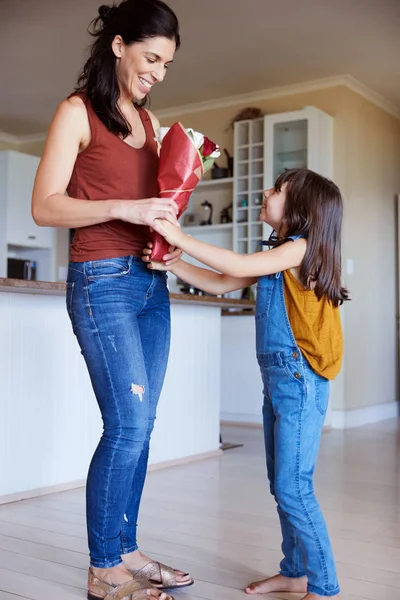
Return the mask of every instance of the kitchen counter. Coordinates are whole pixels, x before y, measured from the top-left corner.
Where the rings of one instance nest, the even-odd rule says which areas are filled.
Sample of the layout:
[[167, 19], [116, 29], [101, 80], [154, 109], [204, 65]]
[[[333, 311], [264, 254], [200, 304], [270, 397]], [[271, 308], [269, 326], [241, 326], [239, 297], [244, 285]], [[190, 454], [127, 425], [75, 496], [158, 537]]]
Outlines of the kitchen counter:
[[[0, 473], [0, 503], [83, 485], [91, 457], [101, 435], [102, 423], [87, 371], [65, 309], [65, 283], [58, 283], [0, 279]], [[222, 369], [222, 310], [253, 308], [252, 301], [181, 294], [171, 294], [171, 352], [151, 447], [150, 464], [156, 467], [219, 455], [219, 447]]]
[[[0, 292], [12, 292], [33, 294], [54, 295], [65, 295], [65, 283], [59, 282], [30, 281], [14, 279], [0, 278]], [[174, 293], [170, 293], [171, 303], [192, 303], [198, 306], [212, 306], [224, 309], [234, 308], [237, 309], [251, 309], [255, 306], [253, 301], [237, 299], [224, 298], [220, 298], [213, 296], [200, 296], [188, 294]]]

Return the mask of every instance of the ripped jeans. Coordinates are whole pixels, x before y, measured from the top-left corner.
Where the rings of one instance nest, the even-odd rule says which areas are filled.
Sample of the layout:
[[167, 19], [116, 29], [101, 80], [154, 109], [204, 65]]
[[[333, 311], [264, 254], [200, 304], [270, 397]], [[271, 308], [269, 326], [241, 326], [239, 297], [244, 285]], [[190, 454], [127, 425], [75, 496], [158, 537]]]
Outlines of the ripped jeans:
[[103, 434], [91, 462], [88, 475], [86, 501], [88, 537], [91, 565], [98, 568], [112, 567], [121, 563], [121, 555], [138, 549], [136, 535], [138, 512], [147, 469], [150, 439], [156, 416], [156, 410], [164, 379], [168, 358], [170, 339], [170, 305], [165, 272], [150, 271], [139, 257], [127, 256], [119, 258], [70, 263], [67, 282], [67, 310], [89, 372], [104, 424]]

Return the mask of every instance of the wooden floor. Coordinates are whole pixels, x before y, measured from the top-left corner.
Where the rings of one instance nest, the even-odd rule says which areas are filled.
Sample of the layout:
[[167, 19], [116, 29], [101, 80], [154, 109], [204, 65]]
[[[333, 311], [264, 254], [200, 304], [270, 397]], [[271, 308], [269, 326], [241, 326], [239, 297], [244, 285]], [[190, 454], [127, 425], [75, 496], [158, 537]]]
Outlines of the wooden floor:
[[[269, 497], [265, 473], [261, 431], [253, 429], [230, 429], [224, 430], [223, 441], [244, 442], [244, 447], [227, 451], [222, 457], [151, 473], [148, 478], [141, 514], [141, 549], [152, 556], [174, 566], [190, 572], [196, 579], [195, 586], [174, 594], [177, 599], [244, 600], [247, 596], [241, 591], [245, 584], [261, 576], [275, 574], [280, 558], [280, 533], [274, 505]], [[400, 600], [400, 425], [396, 420], [344, 432], [324, 433], [315, 486], [330, 529], [337, 560], [343, 600]], [[79, 489], [0, 507], [0, 600], [77, 600], [86, 598], [87, 552], [84, 507], [84, 490]], [[275, 594], [268, 597], [293, 600], [300, 595]]]

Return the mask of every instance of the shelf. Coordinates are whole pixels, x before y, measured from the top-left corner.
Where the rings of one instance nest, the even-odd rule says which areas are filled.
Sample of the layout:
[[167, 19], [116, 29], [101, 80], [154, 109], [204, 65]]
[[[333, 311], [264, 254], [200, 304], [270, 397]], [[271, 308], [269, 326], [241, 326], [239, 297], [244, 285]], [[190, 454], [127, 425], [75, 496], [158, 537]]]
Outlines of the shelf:
[[263, 239], [264, 238], [261, 236], [256, 237], [250, 237], [238, 238], [238, 242], [258, 241], [262, 241]]
[[183, 232], [188, 234], [203, 233], [211, 233], [219, 231], [229, 231], [233, 229], [233, 223], [229, 223], [227, 224], [219, 224], [200, 226], [190, 226], [181, 228]]
[[200, 180], [200, 181], [195, 189], [195, 192], [197, 188], [207, 187], [220, 187], [224, 185], [233, 184], [233, 177], [228, 178], [212, 179], [208, 179]]
[[254, 159], [247, 160], [243, 160], [237, 161], [237, 163], [236, 164], [240, 166], [243, 165], [250, 165], [254, 163], [263, 163], [264, 159], [262, 158], [252, 158]]
[[306, 158], [307, 154], [307, 149], [299, 149], [301, 150], [297, 150], [282, 152], [278, 152], [276, 155], [279, 159], [281, 162], [290, 161], [304, 160]]
[[256, 142], [258, 143], [247, 144], [239, 145], [238, 144], [237, 149], [246, 149], [251, 147], [252, 148], [256, 147], [260, 147], [264, 146], [264, 142]]

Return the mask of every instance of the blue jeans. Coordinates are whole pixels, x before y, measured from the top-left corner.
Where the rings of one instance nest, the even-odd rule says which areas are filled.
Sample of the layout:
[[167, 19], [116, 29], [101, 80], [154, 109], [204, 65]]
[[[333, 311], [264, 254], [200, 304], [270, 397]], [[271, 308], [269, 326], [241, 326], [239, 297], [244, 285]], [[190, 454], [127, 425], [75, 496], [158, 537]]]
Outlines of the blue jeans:
[[263, 415], [267, 468], [271, 492], [276, 500], [283, 538], [282, 549], [284, 557], [280, 566], [280, 573], [286, 577], [297, 578], [307, 575], [309, 592], [323, 596], [333, 596], [339, 593], [334, 558], [324, 518], [314, 494], [313, 475], [319, 448], [321, 432], [329, 400], [329, 381], [315, 373], [299, 352], [279, 352], [258, 357], [264, 385], [264, 396]]
[[98, 568], [112, 567], [121, 563], [121, 555], [138, 549], [136, 535], [138, 512], [147, 469], [150, 438], [156, 416], [156, 409], [163, 383], [167, 364], [170, 340], [170, 305], [165, 273], [149, 270], [139, 257], [127, 256], [113, 259], [70, 263], [67, 282], [67, 309], [87, 367], [102, 416], [104, 427], [103, 434], [90, 464], [87, 482], [87, 525], [91, 565]]

